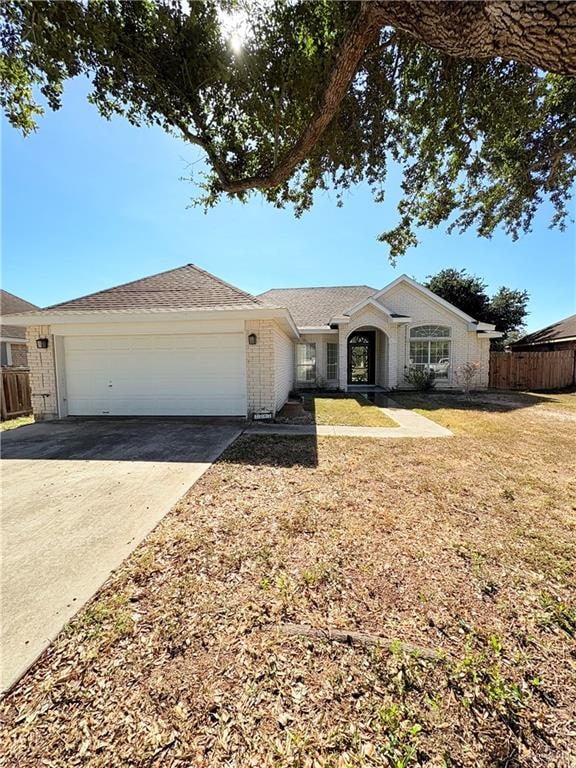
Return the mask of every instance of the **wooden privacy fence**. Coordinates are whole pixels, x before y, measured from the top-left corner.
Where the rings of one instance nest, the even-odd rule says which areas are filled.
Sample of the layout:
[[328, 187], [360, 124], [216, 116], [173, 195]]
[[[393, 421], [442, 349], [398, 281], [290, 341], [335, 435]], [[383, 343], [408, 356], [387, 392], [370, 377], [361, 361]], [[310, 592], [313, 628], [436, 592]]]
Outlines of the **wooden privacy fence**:
[[1, 419], [4, 420], [18, 416], [32, 414], [31, 395], [29, 377], [29, 371], [26, 369], [18, 369], [18, 370], [3, 368], [1, 374], [2, 381], [1, 390]]
[[493, 388], [531, 390], [549, 390], [565, 388], [576, 384], [576, 350], [560, 350], [562, 351], [490, 352], [490, 367], [489, 386]]

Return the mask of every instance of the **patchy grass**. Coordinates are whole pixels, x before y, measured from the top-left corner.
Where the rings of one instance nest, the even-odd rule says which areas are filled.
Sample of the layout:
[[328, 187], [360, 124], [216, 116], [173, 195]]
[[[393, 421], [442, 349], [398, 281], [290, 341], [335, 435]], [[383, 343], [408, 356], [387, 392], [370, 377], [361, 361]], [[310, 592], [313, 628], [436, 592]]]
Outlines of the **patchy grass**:
[[318, 396], [306, 395], [304, 401], [304, 408], [313, 415], [314, 423], [320, 425], [382, 427], [397, 427], [398, 424], [381, 411], [382, 410], [363, 397], [351, 395]]
[[558, 423], [570, 424], [576, 430], [576, 392], [544, 393], [531, 393], [507, 391], [491, 391], [468, 394], [436, 391], [431, 393], [405, 392], [394, 392], [393, 399], [403, 407], [410, 408], [458, 433], [467, 434], [499, 433], [507, 430], [507, 422], [492, 417], [496, 414], [523, 412], [523, 424], [526, 429], [533, 425], [546, 423], [554, 430]]
[[[553, 429], [529, 407], [493, 411], [470, 403], [464, 409], [423, 399], [415, 401], [429, 416], [458, 427], [453, 439], [376, 441], [333, 438], [245, 436], [234, 444], [130, 557], [1, 704], [0, 765], [36, 768], [41, 765], [116, 768], [120, 766], [326, 768], [441, 768], [570, 768], [576, 759], [576, 675], [575, 630], [576, 492], [573, 461], [576, 439], [572, 422], [555, 421]], [[349, 645], [283, 634], [275, 629], [286, 622], [382, 635], [382, 646]], [[401, 650], [411, 645], [433, 650], [432, 658]]]
[[34, 418], [33, 414], [28, 416], [22, 416], [3, 421], [0, 422], [0, 431], [4, 431], [21, 427], [30, 424], [34, 423]]

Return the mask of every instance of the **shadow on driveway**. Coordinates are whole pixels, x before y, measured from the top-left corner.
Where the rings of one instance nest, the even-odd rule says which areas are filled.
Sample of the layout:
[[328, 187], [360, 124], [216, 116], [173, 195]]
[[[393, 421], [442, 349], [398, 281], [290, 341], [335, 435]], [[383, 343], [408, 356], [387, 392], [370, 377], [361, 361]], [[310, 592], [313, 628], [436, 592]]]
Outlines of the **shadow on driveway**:
[[69, 419], [58, 421], [40, 422], [4, 432], [2, 436], [2, 459], [13, 459], [178, 462], [202, 462], [212, 455], [212, 449], [224, 441], [228, 436], [241, 431], [245, 420], [166, 418], [159, 419], [155, 418], [93, 419]]

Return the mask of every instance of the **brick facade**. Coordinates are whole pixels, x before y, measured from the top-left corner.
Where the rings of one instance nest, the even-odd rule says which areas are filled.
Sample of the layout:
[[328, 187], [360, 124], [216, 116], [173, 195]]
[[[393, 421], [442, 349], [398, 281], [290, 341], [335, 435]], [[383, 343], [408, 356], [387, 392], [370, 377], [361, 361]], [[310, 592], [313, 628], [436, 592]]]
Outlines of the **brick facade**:
[[437, 381], [437, 388], [452, 388], [460, 386], [455, 378], [455, 373], [464, 362], [479, 362], [480, 369], [473, 386], [477, 388], [486, 388], [488, 384], [490, 339], [479, 335], [475, 330], [470, 330], [468, 322], [424, 295], [423, 293], [410, 285], [400, 284], [382, 296], [380, 300], [390, 311], [411, 316], [412, 323], [398, 327], [397, 374], [398, 387], [407, 387], [404, 379], [405, 367], [409, 362], [410, 329], [419, 325], [433, 324], [449, 326], [451, 330], [451, 354], [449, 379]]
[[[35, 419], [39, 421], [58, 418], [58, 411], [54, 349], [54, 340], [49, 326], [29, 326], [27, 330], [28, 354], [28, 363], [30, 371], [30, 379], [32, 406]], [[35, 342], [39, 338], [48, 338], [49, 344], [48, 349], [38, 349]]]
[[[246, 338], [248, 411], [248, 418], [258, 411], [266, 411], [274, 414], [284, 404], [288, 391], [292, 388], [294, 375], [293, 366], [293, 347], [290, 341], [274, 320], [252, 320], [245, 323]], [[248, 344], [248, 335], [255, 333], [258, 341], [255, 345]], [[290, 353], [287, 355], [287, 341], [290, 345]]]

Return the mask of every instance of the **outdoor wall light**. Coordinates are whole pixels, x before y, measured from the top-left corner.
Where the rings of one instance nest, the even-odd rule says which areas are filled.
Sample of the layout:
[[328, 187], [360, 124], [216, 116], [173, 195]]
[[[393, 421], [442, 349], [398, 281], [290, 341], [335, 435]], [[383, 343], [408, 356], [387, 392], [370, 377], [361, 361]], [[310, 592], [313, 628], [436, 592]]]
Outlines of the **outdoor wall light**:
[[248, 337], [248, 341], [249, 345], [256, 345], [257, 341], [257, 337], [255, 333], [251, 333]]
[[47, 338], [38, 338], [36, 341], [36, 345], [38, 349], [47, 349], [49, 344]]

